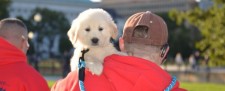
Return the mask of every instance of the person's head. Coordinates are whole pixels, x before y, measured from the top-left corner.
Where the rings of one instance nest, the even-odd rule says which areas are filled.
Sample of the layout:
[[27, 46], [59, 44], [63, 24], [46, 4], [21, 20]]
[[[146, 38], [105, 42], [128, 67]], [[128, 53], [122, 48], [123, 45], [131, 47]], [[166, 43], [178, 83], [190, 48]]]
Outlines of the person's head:
[[0, 37], [2, 37], [3, 38], [16, 47], [24, 53], [26, 54], [27, 51], [29, 47], [28, 38], [28, 31], [26, 26], [21, 20], [13, 18], [7, 18], [0, 21]]
[[162, 62], [165, 58], [169, 50], [169, 47], [167, 43], [168, 39], [168, 33], [167, 26], [163, 19], [157, 15], [148, 11], [144, 12], [142, 12], [134, 14], [128, 18], [124, 26], [123, 33], [122, 37], [119, 40], [120, 47], [121, 51], [128, 53], [128, 55], [130, 55], [140, 57], [145, 59], [150, 60], [156, 63], [157, 64], [161, 64]]

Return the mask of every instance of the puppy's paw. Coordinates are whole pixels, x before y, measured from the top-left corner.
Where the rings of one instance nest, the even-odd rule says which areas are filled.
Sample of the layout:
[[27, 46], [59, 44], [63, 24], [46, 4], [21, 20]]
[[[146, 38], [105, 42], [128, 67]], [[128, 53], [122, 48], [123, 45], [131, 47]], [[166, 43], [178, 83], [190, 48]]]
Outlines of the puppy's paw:
[[100, 63], [88, 63], [86, 64], [88, 69], [89, 69], [90, 72], [92, 72], [92, 74], [101, 75], [101, 74], [103, 70], [103, 65]]

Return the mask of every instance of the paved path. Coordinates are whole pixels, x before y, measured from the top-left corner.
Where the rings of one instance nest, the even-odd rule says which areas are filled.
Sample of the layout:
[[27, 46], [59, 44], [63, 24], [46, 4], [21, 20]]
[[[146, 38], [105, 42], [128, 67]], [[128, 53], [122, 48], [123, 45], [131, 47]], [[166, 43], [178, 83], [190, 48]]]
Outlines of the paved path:
[[[205, 67], [200, 67], [198, 71], [195, 71], [191, 70], [191, 68], [190, 67], [182, 66], [181, 65], [180, 72], [190, 71], [197, 72], [204, 72], [202, 73], [207, 72]], [[163, 66], [161, 66], [162, 68], [167, 70], [168, 71], [178, 72], [179, 70], [178, 71], [178, 66], [174, 65], [167, 65], [167, 67]], [[213, 67], [215, 68], [211, 68], [210, 71], [212, 73], [225, 73], [225, 67]], [[62, 77], [60, 76], [44, 76], [45, 79], [49, 81], [56, 81], [60, 79], [62, 79]]]
[[62, 79], [62, 77], [60, 76], [44, 76], [44, 78], [48, 81], [56, 81], [60, 79]]
[[[182, 66], [181, 65], [180, 70], [178, 68], [178, 66], [174, 65], [167, 65], [167, 67], [163, 66], [161, 66], [162, 68], [168, 71], [180, 71], [182, 72], [187, 71], [195, 71], [193, 70], [192, 70], [190, 66]], [[210, 70], [210, 72], [215, 73], [225, 73], [225, 67], [211, 67]], [[206, 67], [201, 66], [200, 68], [199, 66], [199, 70], [194, 70], [197, 72], [206, 72], [206, 70], [207, 72]]]

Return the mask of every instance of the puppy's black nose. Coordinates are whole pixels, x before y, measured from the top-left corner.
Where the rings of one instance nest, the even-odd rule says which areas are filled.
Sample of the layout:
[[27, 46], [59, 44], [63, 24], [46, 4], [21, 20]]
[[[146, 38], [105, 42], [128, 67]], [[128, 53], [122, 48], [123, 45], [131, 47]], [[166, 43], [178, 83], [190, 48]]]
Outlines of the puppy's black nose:
[[93, 38], [91, 39], [92, 43], [93, 43], [97, 44], [99, 40], [98, 38]]

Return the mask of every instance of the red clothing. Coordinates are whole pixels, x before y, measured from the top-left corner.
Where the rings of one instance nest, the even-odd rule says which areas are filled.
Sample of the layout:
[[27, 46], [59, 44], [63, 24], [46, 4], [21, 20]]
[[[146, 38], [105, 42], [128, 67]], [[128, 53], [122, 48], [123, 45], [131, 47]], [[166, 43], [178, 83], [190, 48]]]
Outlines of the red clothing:
[[[109, 56], [104, 59], [104, 66], [103, 73], [99, 76], [93, 75], [88, 71], [86, 71], [84, 84], [85, 86], [86, 91], [164, 91], [165, 88], [168, 87], [172, 80], [171, 76], [157, 65], [154, 63], [150, 62], [150, 61], [135, 57], [129, 56], [125, 56], [115, 55], [116, 54]], [[67, 77], [61, 80], [60, 80], [52, 87], [52, 91], [80, 91], [79, 89], [78, 80], [78, 76], [77, 71], [74, 71], [69, 73]], [[184, 89], [180, 89], [179, 87], [179, 83], [178, 81], [171, 91], [185, 91]]]
[[49, 91], [49, 88], [46, 81], [43, 78], [37, 71], [27, 64], [27, 59], [25, 54], [14, 46], [9, 43], [2, 38], [0, 38], [0, 91]]

